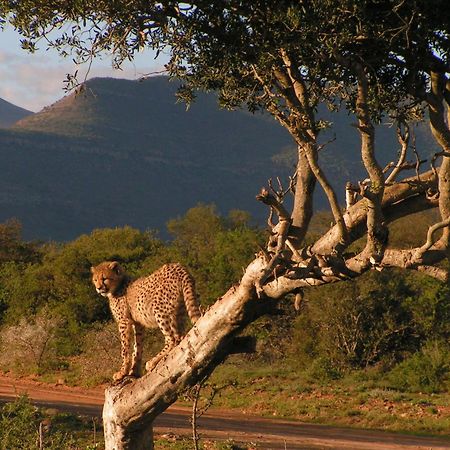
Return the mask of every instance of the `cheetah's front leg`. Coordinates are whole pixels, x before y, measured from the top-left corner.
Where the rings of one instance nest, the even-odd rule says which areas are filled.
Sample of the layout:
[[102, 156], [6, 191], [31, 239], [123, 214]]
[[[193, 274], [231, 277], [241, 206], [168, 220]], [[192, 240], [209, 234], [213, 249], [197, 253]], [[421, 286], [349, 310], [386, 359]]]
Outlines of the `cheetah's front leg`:
[[143, 342], [144, 328], [141, 324], [133, 323], [134, 339], [134, 346], [131, 364], [131, 368], [128, 375], [135, 377], [140, 377], [143, 346]]
[[132, 323], [129, 319], [126, 319], [119, 321], [119, 332], [121, 343], [121, 349], [122, 365], [120, 370], [113, 375], [113, 380], [118, 381], [125, 377], [125, 376], [129, 374], [131, 367], [131, 359], [130, 344]]

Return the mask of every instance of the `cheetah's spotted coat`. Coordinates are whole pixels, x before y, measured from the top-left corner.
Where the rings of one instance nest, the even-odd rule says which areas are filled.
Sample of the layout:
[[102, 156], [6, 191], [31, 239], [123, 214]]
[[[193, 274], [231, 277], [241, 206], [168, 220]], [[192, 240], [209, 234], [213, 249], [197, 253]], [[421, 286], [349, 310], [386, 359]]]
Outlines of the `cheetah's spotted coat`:
[[142, 355], [143, 333], [144, 327], [153, 328], [159, 327], [165, 338], [165, 344], [163, 348], [156, 356], [146, 363], [146, 370], [151, 371], [181, 339], [183, 313], [185, 308], [193, 324], [201, 315], [195, 292], [194, 282], [191, 276], [183, 266], [177, 263], [167, 264], [148, 276], [131, 282], [117, 261], [107, 261], [91, 268], [93, 283], [98, 293], [108, 298], [111, 310], [119, 328], [122, 351], [122, 366], [119, 372], [114, 374], [114, 379], [119, 380], [128, 375], [133, 376], [138, 376]]

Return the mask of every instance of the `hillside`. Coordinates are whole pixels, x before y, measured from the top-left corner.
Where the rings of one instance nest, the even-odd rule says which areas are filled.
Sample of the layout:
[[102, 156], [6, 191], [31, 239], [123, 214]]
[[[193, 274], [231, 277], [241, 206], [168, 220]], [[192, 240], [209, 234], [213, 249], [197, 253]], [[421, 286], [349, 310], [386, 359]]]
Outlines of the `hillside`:
[[[68, 240], [95, 228], [129, 225], [143, 229], [150, 228], [164, 230], [167, 220], [178, 216], [197, 203], [215, 203], [224, 215], [231, 209], [247, 209], [260, 224], [265, 220], [267, 210], [255, 201], [255, 195], [268, 178], [279, 176], [285, 179], [292, 173], [293, 144], [289, 135], [271, 117], [250, 114], [244, 111], [225, 111], [218, 108], [213, 94], [201, 94], [187, 112], [185, 105], [176, 103], [175, 93], [177, 85], [162, 77], [155, 77], [141, 82], [112, 79], [92, 79], [86, 83], [83, 92], [69, 95], [38, 113], [25, 117], [8, 130], [0, 130], [0, 156], [2, 160], [0, 183], [0, 222], [15, 216], [23, 223], [25, 238]], [[362, 175], [358, 152], [358, 135], [354, 127], [347, 127], [350, 120], [344, 112], [335, 124], [336, 140], [321, 153], [327, 172], [340, 191], [352, 172], [353, 179]], [[378, 137], [382, 149], [397, 146], [392, 130], [382, 129]], [[323, 196], [317, 195], [318, 208], [323, 207]]]
[[21, 119], [29, 115], [33, 114], [32, 112], [14, 105], [0, 98], [0, 128], [5, 128], [9, 127]]

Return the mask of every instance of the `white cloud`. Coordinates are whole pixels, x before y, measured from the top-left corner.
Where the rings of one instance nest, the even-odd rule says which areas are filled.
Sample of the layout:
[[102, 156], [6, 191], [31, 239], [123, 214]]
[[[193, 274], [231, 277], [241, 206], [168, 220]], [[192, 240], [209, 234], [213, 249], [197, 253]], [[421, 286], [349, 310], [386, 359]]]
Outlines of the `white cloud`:
[[[18, 106], [34, 111], [40, 111], [43, 107], [53, 103], [65, 95], [63, 82], [68, 72], [73, 74], [78, 67], [78, 81], [84, 80], [88, 69], [87, 65], [77, 67], [70, 58], [62, 59], [54, 52], [39, 51], [33, 54], [23, 51], [18, 44], [17, 35], [6, 34], [7, 40], [1, 39], [0, 44], [0, 97]], [[136, 65], [129, 63], [125, 64], [123, 70], [113, 70], [106, 57], [102, 60], [95, 60], [88, 75], [88, 78], [103, 76], [122, 78], [135, 79], [147, 73], [162, 70], [163, 62], [155, 62], [150, 52], [142, 55], [138, 55]]]

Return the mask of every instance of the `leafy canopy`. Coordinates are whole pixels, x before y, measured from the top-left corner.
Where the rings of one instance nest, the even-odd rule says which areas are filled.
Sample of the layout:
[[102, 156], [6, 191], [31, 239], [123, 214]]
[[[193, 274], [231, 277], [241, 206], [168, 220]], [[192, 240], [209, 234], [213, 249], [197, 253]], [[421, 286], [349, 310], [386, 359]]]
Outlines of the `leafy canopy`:
[[[1, 23], [9, 22], [23, 34], [22, 46], [32, 51], [41, 44], [43, 35], [65, 55], [71, 54], [79, 62], [87, 61], [94, 56], [103, 52], [114, 53], [114, 64], [119, 65], [145, 47], [169, 52], [170, 60], [167, 66], [169, 74], [185, 80], [186, 84], [181, 94], [187, 100], [192, 99], [193, 89], [219, 90], [221, 103], [227, 107], [235, 107], [244, 103], [251, 109], [265, 108], [283, 114], [283, 118], [314, 129], [321, 125], [309, 123], [308, 109], [324, 101], [332, 104], [341, 98], [352, 109], [355, 103], [355, 75], [351, 66], [355, 61], [367, 68], [370, 84], [370, 108], [375, 117], [408, 101], [413, 102], [425, 86], [430, 68], [448, 68], [450, 18], [445, 12], [448, 4], [445, 0], [420, 1], [352, 0], [267, 1], [244, 2], [240, 0], [196, 1], [185, 3], [172, 1], [144, 2], [137, 0], [94, 1], [90, 0], [64, 1], [1, 1], [0, 5]], [[292, 62], [292, 70], [298, 71], [306, 87], [306, 103], [295, 101], [291, 92], [293, 88], [287, 81], [285, 71], [288, 60]]]

